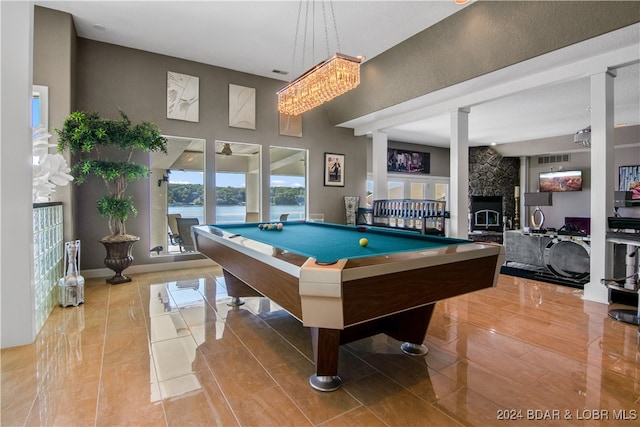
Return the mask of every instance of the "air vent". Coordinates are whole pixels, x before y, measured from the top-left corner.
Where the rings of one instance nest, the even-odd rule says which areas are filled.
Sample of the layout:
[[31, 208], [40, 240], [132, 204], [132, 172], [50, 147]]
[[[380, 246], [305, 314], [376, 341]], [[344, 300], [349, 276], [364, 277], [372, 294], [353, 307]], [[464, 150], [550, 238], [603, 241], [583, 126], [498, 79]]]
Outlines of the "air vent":
[[286, 75], [289, 73], [286, 71], [275, 69], [273, 69], [272, 72], [278, 74], [282, 75]]
[[538, 157], [537, 165], [548, 164], [563, 163], [570, 162], [570, 154], [563, 154], [559, 155], [543, 156]]

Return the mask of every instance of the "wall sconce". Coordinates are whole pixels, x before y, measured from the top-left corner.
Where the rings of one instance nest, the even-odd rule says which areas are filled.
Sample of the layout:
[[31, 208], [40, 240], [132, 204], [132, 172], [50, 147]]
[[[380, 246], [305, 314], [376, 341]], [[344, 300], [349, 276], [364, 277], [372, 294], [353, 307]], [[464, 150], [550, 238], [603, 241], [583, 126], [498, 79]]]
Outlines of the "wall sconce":
[[158, 184], [159, 188], [161, 186], [163, 182], [167, 182], [169, 181], [169, 177], [167, 176], [171, 173], [169, 172], [171, 171], [167, 170], [167, 174], [165, 175], [164, 173], [161, 179], [158, 179]]

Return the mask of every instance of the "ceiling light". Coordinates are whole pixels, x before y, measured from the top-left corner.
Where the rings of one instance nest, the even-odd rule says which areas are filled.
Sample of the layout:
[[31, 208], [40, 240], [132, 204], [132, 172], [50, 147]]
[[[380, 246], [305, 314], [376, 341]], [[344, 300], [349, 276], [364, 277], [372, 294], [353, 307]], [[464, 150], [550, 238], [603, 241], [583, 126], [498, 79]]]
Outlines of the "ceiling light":
[[[278, 100], [277, 106], [280, 113], [291, 115], [299, 115], [353, 89], [360, 84], [360, 64], [363, 57], [353, 57], [338, 53], [332, 56], [310, 69], [277, 92]], [[330, 55], [326, 16], [325, 15], [325, 1], [321, 1], [327, 49], [327, 55]], [[333, 12], [333, 2], [329, 0], [331, 8], [338, 52], [340, 49], [336, 21]], [[299, 5], [296, 29], [296, 40], [298, 35], [302, 5], [302, 0]], [[295, 46], [298, 40], [294, 41], [293, 63], [295, 63]], [[303, 40], [306, 39], [307, 27], [306, 19]], [[307, 2], [307, 16], [309, 11]]]
[[588, 127], [580, 130], [575, 133], [574, 138], [574, 143], [576, 143], [582, 145], [586, 147], [590, 147], [591, 143], [591, 126], [588, 126]]
[[231, 155], [233, 154], [229, 143], [224, 143], [223, 147], [220, 153], [221, 154], [227, 156]]
[[469, 0], [454, 0], [454, 3], [460, 5], [465, 4], [469, 2]]

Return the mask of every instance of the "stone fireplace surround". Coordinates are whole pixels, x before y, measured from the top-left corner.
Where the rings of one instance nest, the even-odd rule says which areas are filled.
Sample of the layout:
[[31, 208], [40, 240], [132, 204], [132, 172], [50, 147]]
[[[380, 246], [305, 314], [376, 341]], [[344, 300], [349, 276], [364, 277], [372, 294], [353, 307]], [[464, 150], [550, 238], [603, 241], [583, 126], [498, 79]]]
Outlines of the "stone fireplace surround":
[[[512, 223], [515, 213], [515, 207], [514, 188], [519, 185], [520, 161], [518, 157], [504, 157], [499, 154], [489, 147], [469, 147], [469, 210], [472, 214], [472, 219], [475, 219], [474, 213], [475, 201], [487, 201], [499, 211], [499, 225], [487, 231], [502, 232], [503, 228], [503, 216], [507, 217]], [[484, 227], [475, 228], [473, 223], [471, 229], [481, 231]], [[497, 204], [501, 205], [499, 210], [497, 208]]]

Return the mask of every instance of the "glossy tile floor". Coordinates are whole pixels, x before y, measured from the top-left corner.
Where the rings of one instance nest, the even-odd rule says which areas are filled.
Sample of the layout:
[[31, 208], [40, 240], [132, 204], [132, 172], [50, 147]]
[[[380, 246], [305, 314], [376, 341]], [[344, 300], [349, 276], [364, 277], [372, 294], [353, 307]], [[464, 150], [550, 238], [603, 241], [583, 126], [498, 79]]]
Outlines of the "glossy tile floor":
[[426, 357], [412, 357], [401, 354], [398, 342], [380, 335], [341, 347], [340, 371], [345, 385], [337, 392], [321, 393], [309, 388], [308, 377], [314, 372], [310, 336], [300, 323], [266, 299], [248, 298], [240, 309], [229, 308], [221, 270], [210, 268], [135, 275], [132, 283], [114, 286], [105, 285], [103, 280], [87, 280], [84, 306], [55, 309], [33, 345], [2, 350], [2, 426], [125, 426], [405, 426], [640, 425], [640, 352], [637, 342], [637, 328], [608, 318], [607, 306], [582, 300], [580, 290], [501, 275], [498, 287], [438, 303], [425, 343], [431, 348]]

